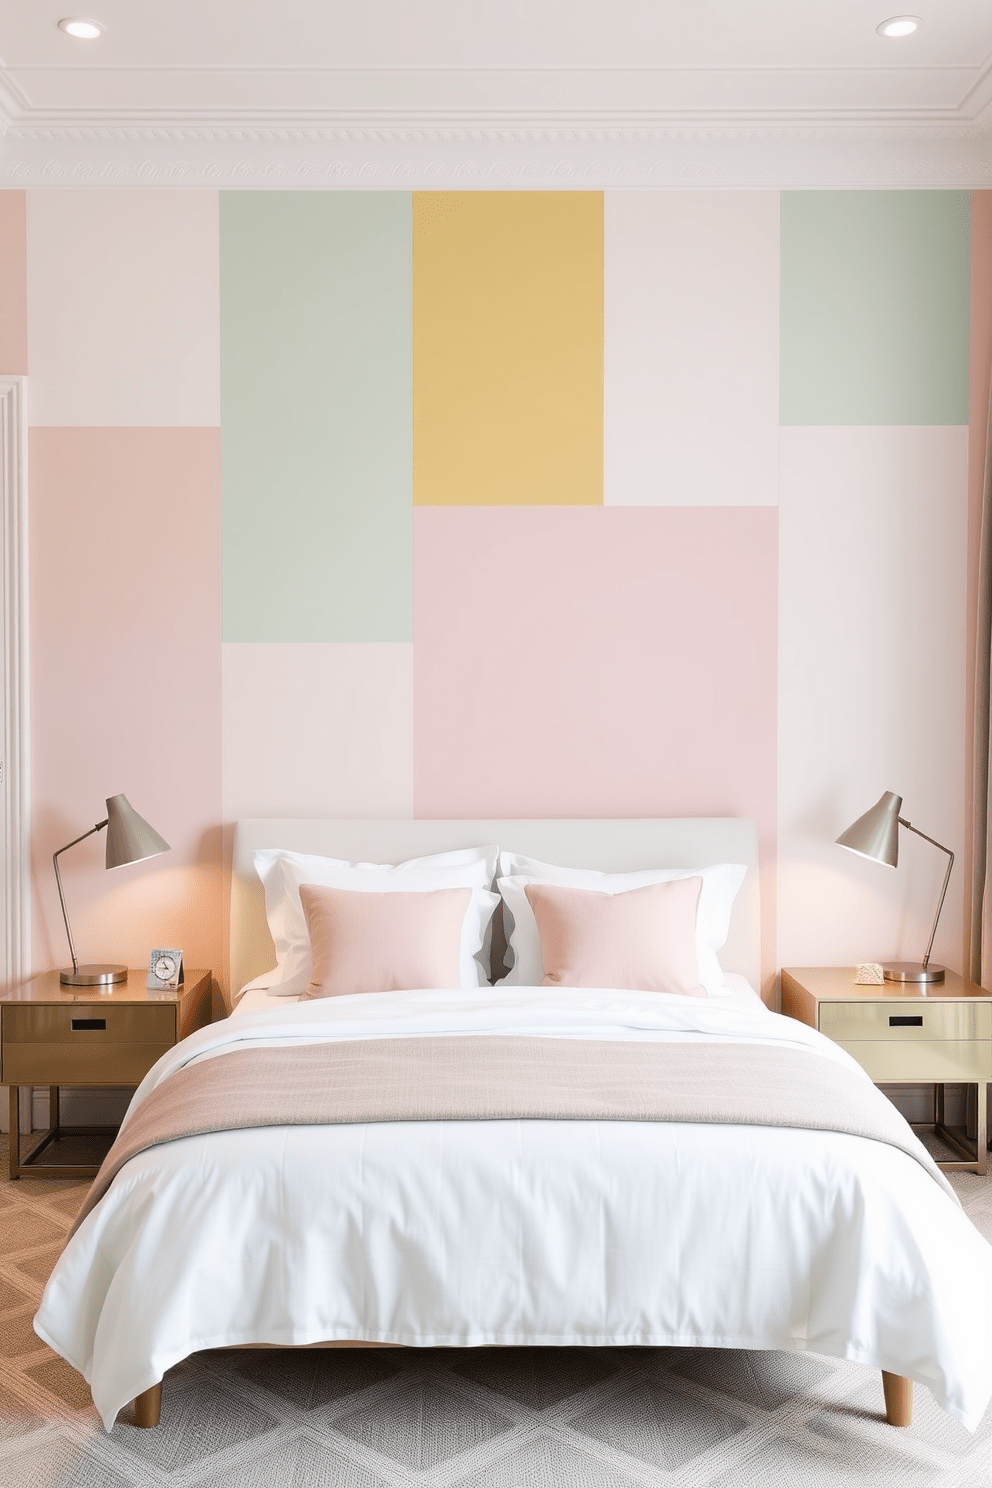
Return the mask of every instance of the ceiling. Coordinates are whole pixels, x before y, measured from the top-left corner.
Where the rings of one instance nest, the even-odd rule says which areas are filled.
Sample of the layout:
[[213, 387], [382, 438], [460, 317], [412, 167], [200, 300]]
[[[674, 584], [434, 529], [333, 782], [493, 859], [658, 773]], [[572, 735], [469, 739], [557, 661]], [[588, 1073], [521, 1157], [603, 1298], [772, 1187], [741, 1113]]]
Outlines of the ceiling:
[[[909, 0], [924, 24], [913, 37], [895, 42], [876, 35], [877, 23], [900, 10], [887, 0], [687, 0], [305, 0], [77, 0], [5, 1], [0, 9], [0, 183], [131, 180], [167, 183], [267, 179], [274, 184], [370, 183], [370, 177], [446, 180], [541, 184], [557, 171], [559, 180], [763, 184], [763, 177], [816, 184], [992, 184], [992, 2], [984, 0]], [[101, 21], [106, 33], [94, 43], [72, 40], [55, 23], [67, 14]]]

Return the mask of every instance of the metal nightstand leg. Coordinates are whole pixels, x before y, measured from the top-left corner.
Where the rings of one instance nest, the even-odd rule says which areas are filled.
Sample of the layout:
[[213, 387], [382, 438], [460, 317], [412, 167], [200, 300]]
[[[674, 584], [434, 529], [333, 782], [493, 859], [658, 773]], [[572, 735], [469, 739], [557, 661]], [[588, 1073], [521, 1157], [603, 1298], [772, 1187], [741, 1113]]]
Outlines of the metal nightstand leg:
[[941, 1170], [961, 1170], [974, 1171], [980, 1175], [986, 1175], [988, 1162], [987, 1139], [987, 1082], [977, 1082], [977, 1125], [975, 1149], [955, 1132], [945, 1125], [945, 1104], [943, 1083], [935, 1085], [935, 1132], [962, 1160], [936, 1161]]
[[10, 1113], [9, 1130], [9, 1176], [12, 1181], [19, 1177], [20, 1142], [19, 1121], [19, 1087], [9, 1086], [9, 1109]]
[[94, 1178], [99, 1170], [99, 1163], [39, 1162], [39, 1156], [54, 1142], [75, 1136], [105, 1138], [108, 1151], [118, 1131], [118, 1127], [82, 1127], [62, 1128], [60, 1122], [60, 1108], [59, 1087], [50, 1087], [50, 1112], [49, 1129], [34, 1146], [28, 1157], [21, 1159], [21, 1136], [18, 1123], [19, 1087], [10, 1086], [11, 1126], [9, 1148], [9, 1175], [12, 1181], [28, 1174], [55, 1178]]
[[980, 1085], [978, 1095], [977, 1130], [977, 1147], [978, 1163], [977, 1172], [983, 1175], [987, 1172], [988, 1150], [987, 1113], [987, 1085]]

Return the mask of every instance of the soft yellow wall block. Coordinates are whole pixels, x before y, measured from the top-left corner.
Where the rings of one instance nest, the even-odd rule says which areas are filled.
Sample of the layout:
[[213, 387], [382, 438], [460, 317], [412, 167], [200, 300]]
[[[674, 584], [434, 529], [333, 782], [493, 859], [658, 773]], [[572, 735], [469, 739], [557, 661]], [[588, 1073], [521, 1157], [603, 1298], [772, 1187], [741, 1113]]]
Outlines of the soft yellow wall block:
[[413, 209], [414, 319], [414, 499], [420, 505], [554, 505], [601, 504], [603, 487], [603, 194], [558, 192], [415, 192]]

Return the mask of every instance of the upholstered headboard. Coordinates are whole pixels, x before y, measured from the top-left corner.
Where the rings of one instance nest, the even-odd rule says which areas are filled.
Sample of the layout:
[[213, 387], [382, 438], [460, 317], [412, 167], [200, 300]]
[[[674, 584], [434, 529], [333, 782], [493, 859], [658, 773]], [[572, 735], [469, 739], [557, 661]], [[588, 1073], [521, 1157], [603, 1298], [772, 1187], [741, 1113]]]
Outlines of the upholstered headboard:
[[262, 848], [280, 848], [350, 860], [391, 863], [426, 854], [491, 843], [551, 863], [614, 872], [653, 868], [701, 867], [720, 862], [745, 863], [749, 870], [735, 903], [729, 936], [720, 958], [725, 970], [742, 973], [756, 989], [760, 987], [760, 918], [757, 836], [754, 821], [742, 818], [505, 820], [327, 819], [244, 819], [235, 825], [230, 931], [229, 986], [233, 995], [248, 981], [275, 965], [274, 949], [266, 923], [262, 890], [253, 867], [253, 851]]

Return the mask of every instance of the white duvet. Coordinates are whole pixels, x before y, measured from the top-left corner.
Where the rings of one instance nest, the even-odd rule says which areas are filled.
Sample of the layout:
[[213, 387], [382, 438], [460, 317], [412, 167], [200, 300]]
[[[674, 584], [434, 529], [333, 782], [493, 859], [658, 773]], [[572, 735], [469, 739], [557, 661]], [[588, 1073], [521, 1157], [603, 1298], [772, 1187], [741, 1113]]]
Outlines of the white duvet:
[[[121, 1407], [192, 1352], [226, 1345], [350, 1339], [417, 1345], [682, 1345], [808, 1350], [860, 1362], [926, 1383], [944, 1409], [974, 1429], [992, 1395], [992, 1249], [918, 1161], [885, 1144], [825, 1131], [657, 1123], [506, 1121], [265, 1128], [188, 1138], [150, 1150], [128, 1163], [65, 1249], [44, 1292], [35, 1331], [87, 1378], [108, 1431]], [[247, 1012], [191, 1036], [157, 1063], [136, 1093], [130, 1110], [181, 1065], [253, 1043], [493, 1032], [593, 1039], [726, 1039], [813, 1044], [855, 1069], [847, 1054], [809, 1028], [763, 1010], [756, 999], [692, 999], [611, 990], [517, 989], [375, 994]]]

